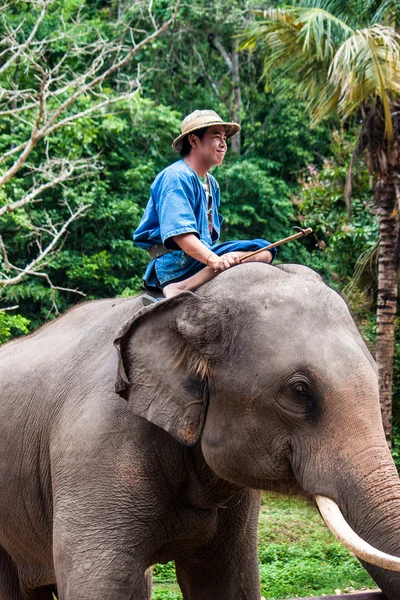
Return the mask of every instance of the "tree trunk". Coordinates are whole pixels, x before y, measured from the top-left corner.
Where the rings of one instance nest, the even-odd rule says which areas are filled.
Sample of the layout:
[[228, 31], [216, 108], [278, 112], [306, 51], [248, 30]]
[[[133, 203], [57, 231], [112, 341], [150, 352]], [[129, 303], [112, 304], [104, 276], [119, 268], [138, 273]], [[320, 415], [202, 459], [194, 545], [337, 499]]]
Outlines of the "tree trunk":
[[[208, 39], [213, 48], [217, 49], [225, 61], [230, 71], [233, 95], [230, 110], [231, 120], [239, 124], [241, 123], [241, 117], [242, 105], [240, 83], [238, 40], [234, 38], [232, 46], [232, 54], [230, 55], [215, 35], [211, 33], [208, 35]], [[231, 144], [232, 152], [240, 156], [241, 144], [240, 130], [236, 135], [232, 137]]]
[[[241, 113], [242, 107], [240, 83], [239, 66], [238, 40], [234, 38], [232, 50], [232, 85], [233, 89], [232, 118], [233, 122], [241, 123]], [[240, 155], [241, 149], [241, 136], [240, 131], [232, 138], [231, 146], [232, 144], [232, 150], [235, 154]]]
[[378, 275], [377, 322], [376, 341], [376, 359], [379, 377], [380, 398], [383, 422], [385, 433], [389, 446], [391, 446], [392, 424], [392, 390], [395, 320], [398, 290], [398, 276], [397, 243], [399, 226], [396, 193], [399, 177], [397, 173], [391, 172], [384, 176], [379, 175], [376, 186], [376, 199], [377, 213], [379, 217], [380, 237]]

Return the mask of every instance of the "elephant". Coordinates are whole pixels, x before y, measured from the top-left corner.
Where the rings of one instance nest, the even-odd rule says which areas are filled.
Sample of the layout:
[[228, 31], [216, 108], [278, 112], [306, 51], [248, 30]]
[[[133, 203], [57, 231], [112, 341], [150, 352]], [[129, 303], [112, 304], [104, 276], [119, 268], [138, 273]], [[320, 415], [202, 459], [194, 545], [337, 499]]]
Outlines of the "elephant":
[[29, 336], [0, 347], [0, 600], [50, 600], [56, 588], [59, 600], [149, 600], [151, 596], [151, 566], [173, 560], [184, 600], [260, 600], [257, 552], [257, 529], [261, 490], [288, 492], [316, 500], [329, 524], [346, 543], [340, 519], [354, 534], [361, 562], [389, 600], [400, 599], [400, 481], [383, 433], [376, 366], [341, 296], [325, 284], [319, 274], [302, 265], [271, 265], [253, 262], [231, 268], [197, 290], [144, 306], [141, 297], [98, 300], [81, 304]]

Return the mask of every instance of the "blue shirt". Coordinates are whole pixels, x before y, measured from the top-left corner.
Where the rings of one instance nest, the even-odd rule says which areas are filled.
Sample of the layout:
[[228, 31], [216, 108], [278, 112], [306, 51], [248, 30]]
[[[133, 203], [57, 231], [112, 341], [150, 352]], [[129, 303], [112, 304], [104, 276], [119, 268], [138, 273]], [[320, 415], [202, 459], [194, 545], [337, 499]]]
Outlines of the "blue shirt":
[[[194, 170], [182, 159], [163, 170], [156, 178], [151, 187], [150, 197], [141, 221], [133, 236], [134, 242], [140, 247], [147, 250], [156, 244], [163, 244], [170, 252], [150, 261], [143, 278], [147, 289], [163, 287], [172, 281], [179, 281], [189, 277], [205, 267], [205, 265], [194, 259], [179, 248], [172, 238], [180, 234], [192, 233], [197, 236], [204, 245], [219, 255], [233, 251], [250, 252], [265, 247], [269, 243], [265, 240], [259, 239], [249, 241], [245, 240], [220, 244], [214, 244], [219, 239], [223, 217], [219, 214], [220, 194], [218, 183], [212, 175], [208, 174], [209, 186], [212, 199], [212, 227], [210, 232], [207, 212], [208, 202], [203, 185]], [[274, 257], [277, 249], [272, 249]]]
[[141, 248], [148, 249], [156, 244], [162, 243], [169, 250], [180, 250], [179, 246], [172, 240], [174, 236], [189, 233], [196, 235], [205, 246], [209, 247], [219, 239], [223, 217], [217, 212], [220, 204], [220, 190], [217, 182], [212, 175], [208, 175], [212, 200], [212, 219], [213, 225], [212, 232], [209, 231], [207, 215], [207, 200], [205, 191], [199, 178], [195, 171], [182, 159], [163, 170], [156, 178], [151, 186], [150, 197], [141, 221], [133, 236], [134, 242]]

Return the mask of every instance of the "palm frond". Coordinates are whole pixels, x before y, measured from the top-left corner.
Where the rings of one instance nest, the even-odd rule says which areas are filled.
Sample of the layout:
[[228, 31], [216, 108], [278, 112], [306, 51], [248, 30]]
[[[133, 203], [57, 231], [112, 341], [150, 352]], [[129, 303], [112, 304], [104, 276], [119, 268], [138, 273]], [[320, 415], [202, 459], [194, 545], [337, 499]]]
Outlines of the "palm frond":
[[313, 8], [301, 8], [294, 11], [297, 23], [302, 26], [299, 32], [299, 36], [303, 41], [303, 47], [305, 51], [311, 50], [319, 59], [332, 58], [334, 54], [335, 47], [340, 40], [346, 39], [353, 34], [353, 29], [342, 20], [336, 17], [332, 14], [318, 7]]
[[321, 55], [326, 53], [326, 48], [330, 48], [333, 43], [337, 43], [351, 35], [354, 30], [345, 21], [326, 10], [317, 6], [313, 7], [305, 7], [294, 6], [284, 9], [268, 8], [264, 10], [252, 10], [253, 13], [262, 18], [262, 20], [248, 27], [240, 37], [242, 38], [242, 48], [254, 48], [254, 43], [265, 36], [268, 31], [273, 31], [278, 27], [283, 28], [287, 27], [298, 32], [298, 34], [304, 42], [306, 48], [313, 46]]
[[394, 27], [400, 23], [400, 5], [398, 0], [365, 0], [363, 10], [366, 15], [368, 15], [372, 23], [377, 23], [381, 22]]
[[353, 34], [353, 30], [334, 16], [321, 9], [293, 7], [287, 10], [279, 9], [267, 9], [263, 11], [253, 11], [258, 15], [262, 16], [263, 20], [252, 25], [240, 36], [241, 44], [240, 48], [253, 50], [261, 39], [267, 48], [264, 66], [264, 75], [267, 81], [271, 80], [277, 68], [283, 76], [295, 77], [299, 85], [300, 93], [318, 92], [321, 86], [331, 88], [330, 84], [326, 82], [327, 76], [327, 70], [332, 59], [338, 42]]
[[357, 31], [340, 46], [336, 53], [329, 70], [328, 76], [334, 87], [341, 89], [338, 107], [340, 113], [346, 118], [364, 102], [370, 97], [381, 99], [385, 115], [386, 137], [390, 142], [393, 138], [393, 130], [388, 92], [398, 96], [400, 92], [400, 36], [393, 29], [379, 24], [375, 24], [368, 28]]
[[276, 28], [300, 29], [300, 26], [296, 24], [296, 20], [289, 10], [268, 8], [264, 10], [253, 10], [252, 12], [262, 18], [263, 20], [249, 25], [239, 36], [240, 42], [240, 50], [253, 50], [258, 42], [265, 39], [268, 34]]
[[339, 17], [351, 27], [355, 29], [359, 29], [374, 23], [383, 23], [396, 27], [400, 22], [400, 5], [399, 0], [300, 0], [292, 0], [291, 4], [302, 7], [318, 7]]
[[[363, 26], [363, 15], [368, 20], [368, 15], [365, 9], [365, 2], [369, 0], [292, 0], [291, 4], [297, 7], [310, 8], [318, 8], [334, 15], [353, 29], [356, 29]], [[371, 22], [369, 18], [368, 23]]]
[[378, 264], [379, 242], [378, 240], [375, 244], [365, 250], [359, 257], [356, 264], [353, 279], [346, 289], [348, 292], [353, 290], [356, 287], [363, 291], [367, 296], [371, 296], [376, 293], [378, 284]]
[[[287, 9], [268, 9], [256, 12], [264, 19], [247, 29], [241, 37], [242, 43], [241, 48], [253, 48], [262, 39], [265, 48], [264, 73], [266, 80], [285, 93], [286, 87], [286, 78], [296, 81], [299, 96], [305, 99], [314, 125], [329, 115], [336, 112], [346, 118], [366, 103], [380, 104], [383, 109], [386, 139], [393, 140], [393, 127], [389, 103], [400, 96], [400, 35], [391, 27], [376, 23], [362, 29], [354, 29], [342, 18], [328, 12], [328, 8], [344, 9], [343, 0], [297, 0], [296, 4]], [[362, 8], [364, 0], [351, 0], [350, 5]], [[372, 0], [367, 0], [370, 12], [376, 8]]]

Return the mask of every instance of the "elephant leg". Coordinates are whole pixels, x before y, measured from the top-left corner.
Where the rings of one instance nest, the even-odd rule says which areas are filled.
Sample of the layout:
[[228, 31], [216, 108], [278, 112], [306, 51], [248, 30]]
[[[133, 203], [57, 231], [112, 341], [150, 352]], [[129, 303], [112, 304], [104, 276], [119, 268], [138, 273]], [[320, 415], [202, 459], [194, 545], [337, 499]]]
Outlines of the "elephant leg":
[[102, 549], [94, 549], [81, 558], [80, 563], [70, 564], [66, 570], [64, 565], [55, 565], [57, 580], [57, 600], [75, 600], [80, 597], [89, 600], [109, 599], [128, 600], [151, 600], [152, 590], [152, 583], [151, 570], [147, 571], [139, 566], [126, 563], [126, 557], [114, 552], [108, 554]]
[[194, 551], [181, 554], [175, 560], [176, 570], [178, 582], [182, 590], [184, 600], [208, 600], [212, 599], [225, 600], [261, 600], [257, 550], [257, 530], [260, 501], [260, 493], [248, 489], [243, 495], [242, 499], [236, 506], [219, 508], [219, 520], [217, 532], [212, 541], [206, 547], [198, 548]]
[[86, 534], [88, 528], [79, 530], [79, 540], [74, 534], [64, 540], [55, 533], [55, 541], [54, 564], [57, 582], [57, 600], [75, 600], [80, 597], [89, 600], [109, 599], [128, 600], [151, 600], [152, 584], [151, 569], [147, 570], [142, 556], [135, 556], [135, 549], [127, 545], [123, 548], [117, 540]]
[[97, 573], [97, 577], [93, 577], [83, 580], [82, 574], [75, 572], [69, 573], [57, 587], [58, 592], [57, 595], [58, 600], [75, 600], [82, 597], [86, 600], [112, 599], [127, 600], [151, 600], [152, 592], [151, 576], [145, 574], [141, 577], [132, 578], [128, 575], [123, 580], [118, 576], [119, 581], [115, 582], [116, 574], [113, 570], [106, 569], [103, 565], [93, 564], [93, 573]]
[[184, 600], [208, 600], [216, 598], [220, 600], [260, 600], [260, 585], [258, 573], [258, 565], [256, 553], [248, 550], [249, 554], [245, 556], [243, 552], [236, 552], [232, 547], [228, 555], [221, 559], [220, 552], [207, 554], [204, 561], [198, 559], [195, 564], [184, 564], [180, 561], [175, 561], [176, 567], [177, 579], [182, 591]]
[[18, 574], [17, 570], [9, 555], [0, 546], [0, 600], [24, 600], [20, 586]]
[[56, 589], [55, 586], [48, 586], [32, 589], [25, 585], [20, 579], [18, 571], [10, 557], [1, 547], [0, 550], [0, 600], [53, 600], [53, 593]]

